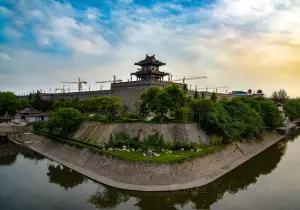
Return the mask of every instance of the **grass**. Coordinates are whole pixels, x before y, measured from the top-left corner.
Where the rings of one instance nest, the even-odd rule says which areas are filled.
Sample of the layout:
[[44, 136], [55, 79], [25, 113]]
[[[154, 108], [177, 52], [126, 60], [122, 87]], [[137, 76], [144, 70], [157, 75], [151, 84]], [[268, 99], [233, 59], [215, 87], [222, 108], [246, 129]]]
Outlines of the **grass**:
[[88, 149], [92, 152], [102, 155], [107, 155], [126, 160], [135, 162], [140, 161], [158, 163], [179, 163], [183, 161], [188, 160], [210, 154], [219, 151], [225, 147], [223, 146], [203, 146], [205, 145], [198, 146], [197, 151], [172, 151], [172, 153], [168, 152], [160, 152], [154, 151], [160, 156], [143, 156], [144, 152], [142, 151], [124, 151], [115, 149], [111, 150], [103, 149], [102, 147], [75, 139], [61, 137], [55, 136], [50, 136], [46, 133], [40, 132], [35, 132], [36, 134], [45, 136], [51, 139], [53, 139], [63, 144], [65, 144], [79, 148], [84, 149], [84, 148]]
[[116, 150], [112, 151], [104, 151], [107, 153], [113, 156], [123, 159], [131, 161], [142, 161], [160, 163], [168, 163], [181, 162], [185, 160], [193, 159], [194, 158], [203, 156], [217, 151], [217, 147], [208, 147], [198, 152], [186, 151], [174, 151], [171, 153], [162, 152], [158, 152], [159, 156], [155, 156], [151, 157], [147, 156], [143, 156], [144, 152], [140, 151], [131, 151], [129, 152]]

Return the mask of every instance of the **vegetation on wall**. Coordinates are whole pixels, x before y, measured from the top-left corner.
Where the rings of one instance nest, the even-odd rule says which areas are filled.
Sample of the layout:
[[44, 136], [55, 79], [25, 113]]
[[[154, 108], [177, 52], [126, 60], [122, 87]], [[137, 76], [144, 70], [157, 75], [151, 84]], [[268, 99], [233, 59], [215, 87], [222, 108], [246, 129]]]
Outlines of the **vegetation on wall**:
[[281, 114], [275, 103], [268, 99], [258, 98], [236, 98], [229, 100], [222, 100], [214, 102], [213, 100], [205, 99], [195, 99], [190, 103], [193, 111], [193, 117], [194, 121], [199, 122], [202, 128], [212, 135], [217, 135], [223, 137], [225, 141], [239, 140], [243, 139], [258, 138], [262, 135], [263, 131], [267, 128], [277, 128], [282, 122]]
[[[73, 100], [59, 100], [52, 102], [43, 100], [40, 93], [33, 94], [27, 99], [18, 99], [12, 92], [0, 92], [0, 115], [7, 113], [14, 114], [17, 109], [24, 107], [31, 106], [42, 111], [52, 110], [47, 127], [50, 133], [65, 136], [74, 131], [84, 119], [105, 122], [129, 122], [146, 121], [147, 117], [154, 116], [153, 122], [198, 122], [203, 129], [210, 135], [215, 137], [220, 142], [227, 142], [237, 140], [246, 139], [259, 138], [266, 129], [274, 129], [282, 124], [282, 117], [277, 105], [284, 104], [284, 109], [291, 120], [300, 117], [300, 99], [290, 99], [284, 90], [275, 91], [270, 99], [259, 97], [239, 97], [231, 99], [218, 99], [216, 92], [208, 99], [201, 97], [197, 94], [193, 96], [188, 96], [188, 92], [181, 86], [174, 84], [164, 87], [154, 87], [147, 89], [142, 93], [138, 102], [138, 112], [127, 112], [119, 97], [109, 96], [104, 96], [92, 97], [83, 101], [77, 99]], [[137, 143], [136, 139], [129, 140], [123, 136], [117, 136], [113, 138], [114, 144], [124, 145], [123, 139], [126, 139], [126, 144], [133, 146]], [[144, 145], [154, 146], [153, 139], [159, 141], [161, 137], [157, 136], [143, 141]]]

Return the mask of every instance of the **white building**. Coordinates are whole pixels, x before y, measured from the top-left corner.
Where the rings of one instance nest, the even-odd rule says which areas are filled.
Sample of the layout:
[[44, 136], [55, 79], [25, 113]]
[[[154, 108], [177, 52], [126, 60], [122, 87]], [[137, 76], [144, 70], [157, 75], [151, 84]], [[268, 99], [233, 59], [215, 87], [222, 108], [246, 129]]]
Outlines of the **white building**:
[[48, 113], [42, 112], [33, 108], [25, 108], [23, 109], [18, 111], [16, 115], [15, 114], [15, 119], [27, 122], [27, 123], [36, 122], [44, 121], [48, 121]]

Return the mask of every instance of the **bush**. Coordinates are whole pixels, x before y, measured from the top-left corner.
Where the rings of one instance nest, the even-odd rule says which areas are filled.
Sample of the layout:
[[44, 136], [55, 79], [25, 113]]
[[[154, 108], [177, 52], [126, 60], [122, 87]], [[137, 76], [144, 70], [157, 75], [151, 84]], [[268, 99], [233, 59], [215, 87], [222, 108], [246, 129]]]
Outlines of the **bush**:
[[223, 137], [215, 135], [214, 135], [212, 136], [211, 136], [210, 140], [210, 144], [213, 145], [217, 146], [218, 145], [222, 145], [223, 143]]
[[92, 97], [85, 101], [84, 103], [84, 107], [85, 111], [97, 113], [99, 116], [103, 116], [107, 117], [109, 121], [111, 121], [115, 120], [117, 116], [121, 113], [122, 108], [122, 104], [121, 100], [117, 97], [111, 96], [99, 96], [95, 97]]
[[184, 107], [188, 99], [186, 91], [181, 87], [175, 84], [173, 84], [162, 88], [156, 87], [150, 88], [146, 90], [142, 93], [140, 97], [139, 108], [140, 113], [144, 114], [145, 115], [149, 114], [151, 112], [155, 113], [157, 117], [161, 118], [161, 122], [166, 114], [169, 112], [174, 113], [181, 108]]
[[215, 107], [215, 105], [211, 100], [205, 99], [196, 99], [191, 101], [190, 106], [192, 110], [192, 116], [194, 121], [198, 122], [201, 120], [205, 120], [208, 114], [209, 113], [213, 111]]
[[7, 113], [10, 114], [14, 114], [16, 110], [18, 107], [18, 101], [14, 93], [10, 92], [0, 92], [0, 116], [2, 116]]
[[186, 106], [187, 107], [178, 108], [175, 112], [175, 119], [178, 121], [183, 122], [187, 122], [192, 121], [193, 117], [191, 108]]
[[39, 131], [45, 133], [49, 132], [48, 131], [48, 126], [47, 122], [34, 122], [33, 124], [32, 122], [33, 130], [35, 131]]
[[224, 107], [229, 114], [232, 120], [231, 125], [235, 131], [234, 133], [237, 134], [237, 138], [239, 139], [256, 137], [257, 138], [261, 137], [261, 135], [264, 129], [264, 125], [261, 115], [253, 109], [247, 104], [242, 101], [241, 99], [237, 98], [223, 103]]
[[112, 135], [111, 134], [110, 139], [107, 145], [105, 146], [110, 147], [122, 148], [124, 146], [126, 146], [131, 148], [140, 149], [138, 148], [144, 149], [151, 148], [156, 149], [163, 148], [165, 144], [164, 143], [163, 137], [157, 131], [155, 134], [147, 136], [142, 140], [137, 137], [132, 137], [134, 138], [129, 137], [125, 132], [119, 132]]
[[264, 122], [264, 125], [269, 128], [273, 129], [279, 127], [282, 123], [283, 120], [279, 109], [278, 108], [275, 102], [269, 99], [261, 98], [241, 98], [242, 101], [247, 104], [257, 112], [260, 114]]
[[160, 132], [156, 132], [155, 134], [147, 136], [143, 141], [143, 143], [148, 149], [149, 147], [156, 148], [160, 148], [164, 147], [165, 144], [164, 143], [163, 136], [158, 133]]
[[182, 141], [176, 140], [174, 142], [166, 144], [165, 147], [166, 148], [172, 150], [181, 150], [183, 148], [185, 150], [197, 149], [197, 146], [199, 146], [195, 143], [186, 143]]
[[300, 117], [300, 98], [296, 98], [298, 99], [291, 99], [284, 105], [284, 109], [286, 114], [289, 118], [290, 120], [294, 120]]
[[256, 139], [260, 137], [264, 129], [264, 124], [261, 116], [252, 108], [240, 98], [236, 98], [231, 100], [221, 100], [215, 103], [210, 100], [205, 99], [195, 100], [191, 102], [191, 106], [193, 111], [193, 115], [195, 120], [200, 123], [201, 127], [210, 135], [215, 135], [224, 137], [223, 141], [226, 142], [233, 140], [238, 140], [256, 137]]
[[48, 128], [51, 134], [56, 135], [69, 136], [67, 135], [73, 132], [78, 128], [81, 123], [83, 119], [83, 115], [77, 109], [71, 108], [58, 108], [58, 109], [50, 113], [48, 124]]
[[124, 112], [126, 113], [123, 113], [120, 117], [115, 120], [115, 122], [127, 123], [128, 121], [128, 123], [132, 122], [136, 122], [143, 121], [143, 117], [140, 114], [136, 113], [128, 112]]

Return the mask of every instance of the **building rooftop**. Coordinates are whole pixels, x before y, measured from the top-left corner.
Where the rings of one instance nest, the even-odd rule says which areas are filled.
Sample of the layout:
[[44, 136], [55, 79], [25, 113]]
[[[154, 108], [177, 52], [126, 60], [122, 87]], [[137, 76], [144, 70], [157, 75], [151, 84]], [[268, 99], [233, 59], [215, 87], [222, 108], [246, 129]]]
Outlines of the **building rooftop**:
[[168, 73], [160, 71], [159, 72], [159, 67], [163, 65], [165, 65], [165, 63], [161, 62], [155, 58], [155, 55], [151, 56], [146, 55], [146, 58], [143, 60], [139, 62], [135, 63], [135, 65], [141, 66], [141, 69], [137, 69], [139, 70], [131, 74], [132, 77], [132, 75], [136, 76], [138, 81], [163, 81], [164, 76], [166, 76], [170, 74]]
[[27, 108], [22, 109], [18, 111], [17, 112], [17, 113], [22, 114], [38, 114], [42, 112], [38, 110], [30, 107]]
[[155, 58], [155, 55], [149, 56], [146, 53], [146, 57], [145, 59], [135, 63], [135, 65], [142, 66], [162, 66], [167, 64], [165, 63], [161, 62]]

